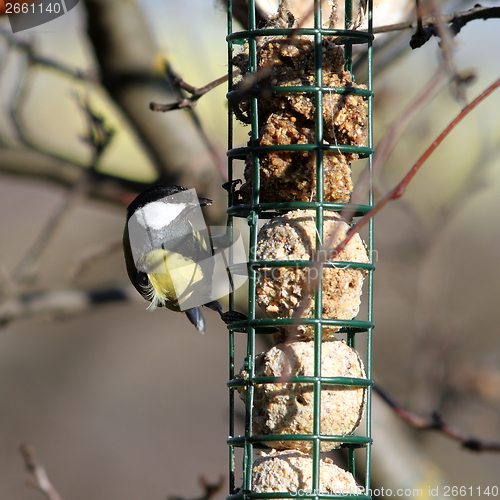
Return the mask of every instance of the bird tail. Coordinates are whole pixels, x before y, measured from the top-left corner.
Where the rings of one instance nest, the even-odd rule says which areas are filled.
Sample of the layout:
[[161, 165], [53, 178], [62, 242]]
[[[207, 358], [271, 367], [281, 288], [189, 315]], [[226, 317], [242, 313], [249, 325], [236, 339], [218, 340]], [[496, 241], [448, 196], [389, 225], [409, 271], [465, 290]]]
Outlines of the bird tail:
[[196, 328], [201, 334], [205, 334], [205, 321], [201, 311], [198, 307], [185, 311], [185, 313], [189, 320]]

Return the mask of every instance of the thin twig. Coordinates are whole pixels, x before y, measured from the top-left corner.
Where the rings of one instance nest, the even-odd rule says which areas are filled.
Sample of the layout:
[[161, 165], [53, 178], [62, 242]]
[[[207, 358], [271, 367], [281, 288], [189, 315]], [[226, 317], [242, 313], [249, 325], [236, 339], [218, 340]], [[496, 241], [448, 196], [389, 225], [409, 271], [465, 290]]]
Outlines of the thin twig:
[[[201, 121], [194, 108], [198, 100], [207, 93], [227, 81], [229, 75], [225, 75], [200, 88], [195, 87], [189, 84], [182, 79], [176, 76], [173, 78], [173, 82], [180, 96], [176, 102], [167, 104], [161, 104], [150, 101], [150, 110], [155, 111], [166, 112], [181, 109], [185, 109], [189, 111], [192, 119], [197, 130], [215, 162], [223, 178], [227, 181], [227, 172], [225, 160], [221, 155], [218, 149], [209, 138], [202, 125]], [[173, 72], [170, 66], [167, 64], [166, 69], [168, 75], [173, 76]], [[188, 98], [183, 96], [181, 89], [191, 94]], [[236, 70], [233, 74], [237, 74]]]
[[50, 242], [55, 233], [62, 224], [66, 217], [71, 213], [71, 209], [82, 199], [87, 191], [89, 185], [88, 178], [88, 172], [83, 169], [80, 179], [68, 192], [63, 202], [51, 216], [40, 232], [35, 241], [25, 255], [14, 273], [14, 281], [17, 286], [32, 283], [35, 279], [43, 253]]
[[[434, 75], [419, 93], [392, 123], [388, 128], [384, 136], [376, 146], [373, 158], [373, 177], [377, 178], [380, 170], [384, 166], [399, 140], [406, 130], [408, 126], [418, 113], [422, 110], [424, 106], [431, 102], [444, 87], [447, 81], [444, 70], [440, 67]], [[358, 181], [353, 197], [352, 203], [357, 203], [358, 189], [359, 182], [368, 181], [369, 172], [367, 169]]]
[[[232, 0], [232, 13], [235, 20], [245, 29], [249, 29], [248, 20], [248, 0]], [[255, 14], [256, 26], [264, 25], [268, 20], [266, 13], [262, 9], [257, 3], [255, 6]], [[227, 9], [228, 5], [228, 0], [223, 0], [222, 3]]]
[[[333, 260], [344, 250], [348, 243], [377, 213], [383, 209], [388, 202], [400, 198], [405, 192], [408, 185], [421, 167], [432, 153], [442, 142], [463, 118], [500, 86], [500, 77], [468, 105], [467, 105], [436, 139], [413, 166], [399, 184], [385, 195], [372, 209], [359, 219], [357, 223], [349, 228], [343, 240], [330, 251], [322, 252], [316, 252], [316, 260], [314, 265], [309, 269], [315, 269], [315, 275], [307, 281], [307, 288], [304, 294], [307, 295], [309, 291], [314, 289], [321, 283], [323, 274], [323, 265], [326, 261]], [[338, 234], [338, 230], [335, 230], [323, 245], [323, 248], [327, 249], [331, 248]], [[301, 305], [294, 311], [293, 318], [301, 318], [307, 306], [306, 301], [302, 301]], [[289, 337], [293, 337], [297, 332], [297, 327], [293, 326], [289, 331]], [[342, 214], [353, 214], [352, 209], [345, 209]], [[312, 276], [311, 271], [309, 276]]]
[[98, 306], [125, 302], [130, 303], [144, 303], [142, 298], [131, 285], [129, 286], [120, 286], [92, 289], [66, 289], [30, 294], [23, 294], [1, 302], [0, 307], [0, 327], [4, 327], [17, 320], [25, 320], [29, 318], [48, 318], [52, 319], [73, 316]]
[[26, 131], [27, 129], [24, 122], [22, 114], [23, 108], [31, 91], [31, 88], [34, 82], [34, 75], [32, 71], [33, 66], [30, 65], [29, 57], [23, 61], [25, 66], [21, 72], [16, 86], [16, 90], [10, 105], [9, 111], [11, 120], [16, 132], [18, 141], [28, 148], [44, 155], [50, 158], [59, 160], [82, 167], [86, 166], [84, 162], [79, 161], [78, 159], [69, 157], [47, 148], [33, 140]]
[[[430, 0], [430, 4], [434, 12], [436, 12], [435, 17], [436, 21], [435, 28], [435, 33], [440, 39], [439, 46], [441, 50], [440, 55], [442, 59], [442, 65], [449, 75], [451, 82], [455, 84], [452, 88], [456, 99], [464, 106], [467, 101], [465, 91], [465, 87], [470, 81], [468, 75], [462, 76], [459, 72], [455, 63], [454, 56], [454, 38], [455, 34], [444, 20], [443, 15], [440, 11], [438, 5], [435, 0]], [[427, 35], [428, 27], [420, 32], [417, 30], [410, 41], [410, 47], [415, 48], [421, 46], [428, 40]], [[420, 42], [422, 35], [424, 39]]]
[[[440, 67], [435, 74], [424, 87], [388, 128], [381, 141], [377, 144], [373, 158], [373, 163], [371, 173], [368, 167], [362, 172], [357, 181], [351, 197], [351, 203], [354, 205], [362, 203], [362, 199], [366, 194], [370, 181], [370, 176], [374, 179], [378, 178], [381, 170], [394, 149], [399, 140], [413, 119], [422, 109], [427, 104], [431, 102], [444, 87], [447, 81], [446, 77], [446, 72]], [[344, 208], [341, 213], [342, 217], [347, 220], [351, 220], [354, 215], [354, 210], [350, 208]], [[328, 248], [328, 244], [324, 247]]]
[[421, 0], [416, 0], [416, 7], [417, 23], [416, 34], [418, 34], [422, 35], [423, 31], [423, 11], [421, 3]]
[[107, 124], [103, 116], [94, 111], [90, 104], [88, 93], [83, 97], [75, 93], [74, 95], [81, 110], [82, 110], [87, 127], [86, 135], [82, 136], [82, 141], [86, 144], [92, 146], [92, 157], [88, 167], [95, 171], [101, 158], [115, 134], [115, 130]]
[[[27, 176], [44, 180], [60, 185], [73, 188], [82, 175], [82, 171], [88, 170], [89, 163], [74, 157], [70, 157], [48, 148], [31, 137], [23, 118], [24, 106], [30, 93], [33, 82], [33, 67], [40, 64], [49, 68], [59, 70], [63, 73], [78, 79], [93, 81], [93, 79], [78, 70], [74, 71], [53, 61], [47, 62], [35, 56], [31, 45], [0, 30], [0, 35], [7, 36], [7, 44], [12, 44], [26, 53], [26, 57], [22, 59], [24, 66], [19, 73], [18, 80], [15, 85], [15, 91], [9, 106], [10, 117], [16, 135], [15, 140], [8, 140], [0, 137], [0, 145], [14, 155], [36, 153], [40, 160], [35, 161], [29, 156], [28, 160], [15, 158], [12, 164], [3, 157], [0, 163], [0, 171], [15, 175]], [[121, 205], [129, 203], [130, 191], [138, 191], [143, 189], [143, 183], [131, 181], [95, 171], [93, 175], [94, 183], [90, 186], [89, 192], [91, 196]], [[90, 164], [95, 163], [96, 154]], [[20, 143], [26, 149], [19, 149]], [[57, 160], [51, 163], [44, 160]]]
[[354, 225], [347, 231], [345, 239], [331, 251], [331, 255], [338, 255], [346, 246], [350, 239], [364, 227], [378, 212], [382, 210], [389, 201], [396, 200], [403, 196], [410, 182], [428, 158], [458, 124], [461, 121], [478, 105], [500, 86], [500, 77], [461, 111], [443, 131], [413, 166], [398, 185], [390, 191], [368, 212]]
[[[0, 169], [1, 174], [24, 179], [39, 180], [46, 184], [64, 188], [71, 188], [79, 180], [83, 167], [61, 161], [46, 162], [43, 156], [38, 157], [38, 151], [8, 150], [4, 149]], [[144, 190], [145, 184], [138, 181], [132, 181], [99, 172], [93, 172], [94, 181], [88, 191], [88, 198], [104, 201], [111, 206], [116, 206], [123, 210], [140, 191]]]
[[[454, 35], [458, 34], [463, 26], [472, 21], [481, 19], [485, 20], [500, 17], [500, 7], [484, 7], [480, 5], [466, 11], [457, 12], [447, 15], [442, 16], [443, 22], [450, 25], [449, 27]], [[418, 21], [404, 22], [390, 25], [374, 27], [372, 33], [377, 34], [398, 31], [409, 29], [416, 29], [418, 25]], [[437, 20], [435, 16], [429, 16], [423, 20], [424, 27], [430, 31], [432, 36], [437, 34], [435, 31]]]
[[57, 61], [36, 54], [34, 48], [34, 44], [21, 39], [15, 36], [11, 33], [0, 28], [0, 35], [6, 39], [9, 45], [20, 51], [25, 53], [31, 65], [36, 65], [48, 68], [57, 72], [78, 80], [82, 80], [98, 84], [98, 75], [97, 71], [92, 69], [88, 70], [75, 69], [64, 65]]
[[40, 465], [35, 456], [33, 448], [28, 445], [20, 445], [20, 451], [23, 458], [25, 467], [28, 474], [27, 484], [32, 487], [42, 492], [48, 500], [62, 500], [62, 499], [50, 481], [44, 468]]
[[[202, 87], [195, 87], [187, 83], [180, 78], [175, 78], [173, 84], [191, 94], [190, 97], [180, 98], [174, 103], [161, 104], [153, 102], [150, 103], [150, 110], [164, 112], [181, 109], [191, 109], [195, 106], [198, 99], [214, 88], [227, 81], [229, 75], [225, 75], [217, 79]], [[237, 91], [229, 98], [229, 104], [235, 111], [238, 103], [245, 98], [247, 94], [254, 86], [258, 82], [265, 78], [272, 70], [273, 65], [272, 63], [260, 68], [256, 72], [246, 74], [243, 80], [239, 83]], [[302, 19], [292, 30], [289, 36], [283, 39], [282, 43], [294, 44], [300, 33], [302, 25], [306, 18], [314, 12], [314, 6], [306, 12]], [[241, 71], [238, 69], [233, 70], [233, 77], [240, 75]], [[280, 13], [286, 8], [285, 3], [281, 5]], [[238, 118], [242, 121], [246, 121], [244, 117], [238, 114]]]
[[70, 280], [77, 280], [91, 267], [103, 259], [116, 252], [122, 249], [122, 238], [108, 242], [104, 245], [86, 252], [78, 261], [70, 272]]
[[[227, 171], [225, 158], [206, 132], [203, 126], [200, 117], [194, 108], [195, 100], [191, 106], [186, 107], [194, 124], [197, 131], [205, 145], [209, 151], [223, 179], [227, 181]], [[197, 99], [222, 83], [228, 79], [227, 75], [218, 79], [199, 89], [190, 85], [185, 82], [175, 74], [170, 64], [166, 63], [165, 67], [166, 75], [169, 81], [173, 81], [180, 99], [185, 100], [182, 90], [189, 92]]]
[[[202, 87], [197, 88], [190, 85], [180, 78], [174, 78], [174, 84], [192, 95], [190, 97], [179, 99], [176, 103], [160, 104], [153, 102], [150, 103], [150, 109], [153, 111], [158, 111], [165, 112], [180, 109], [191, 109], [196, 105], [196, 101], [207, 93], [228, 80], [228, 75], [224, 75]], [[232, 73], [236, 76], [236, 71]]]
[[[205, 477], [200, 477], [199, 482], [202, 487], [204, 491], [202, 496], [193, 500], [209, 500], [215, 496], [222, 488], [224, 484], [224, 476], [221, 475], [219, 481], [216, 483], [209, 483]], [[168, 500], [184, 500], [184, 497], [170, 496], [169, 495]]]
[[85, 115], [88, 129], [84, 140], [93, 147], [92, 158], [89, 168], [82, 169], [80, 178], [68, 192], [64, 201], [52, 215], [27, 253], [22, 260], [14, 274], [14, 280], [16, 284], [22, 284], [29, 283], [34, 281], [43, 252], [62, 223], [77, 203], [85, 196], [92, 181], [92, 175], [103, 153], [109, 145], [114, 133], [113, 129], [106, 126], [103, 118], [97, 115], [92, 109], [87, 99], [82, 99], [78, 102]]
[[487, 451], [496, 452], [500, 452], [500, 442], [496, 441], [485, 441], [469, 435], [446, 423], [441, 415], [438, 411], [434, 411], [431, 415], [430, 419], [423, 418], [411, 412], [398, 403], [394, 398], [381, 388], [378, 384], [374, 384], [373, 390], [379, 394], [383, 400], [394, 410], [397, 415], [414, 428], [420, 430], [434, 430], [461, 443], [462, 447], [472, 451], [481, 452]]
[[[228, 80], [228, 75], [224, 75], [202, 87], [195, 87], [187, 83], [180, 78], [174, 78], [174, 84], [180, 88], [191, 94], [189, 97], [180, 99], [173, 103], [164, 104], [160, 104], [153, 102], [150, 103], [150, 110], [165, 112], [180, 109], [191, 109], [196, 105], [196, 101], [208, 92]], [[266, 77], [274, 65], [270, 64], [260, 68], [255, 72], [246, 74], [244, 80], [239, 84], [237, 92], [230, 98], [230, 105], [236, 108], [236, 103], [240, 102], [254, 86], [259, 81]], [[283, 39], [283, 43], [294, 43], [295, 39], [300, 35], [301, 25], [299, 22], [293, 29], [288, 37]], [[303, 20], [314, 12], [314, 6], [304, 15]], [[232, 76], [235, 77], [241, 74], [240, 69], [235, 69]], [[280, 13], [286, 8], [286, 4], [281, 4]]]

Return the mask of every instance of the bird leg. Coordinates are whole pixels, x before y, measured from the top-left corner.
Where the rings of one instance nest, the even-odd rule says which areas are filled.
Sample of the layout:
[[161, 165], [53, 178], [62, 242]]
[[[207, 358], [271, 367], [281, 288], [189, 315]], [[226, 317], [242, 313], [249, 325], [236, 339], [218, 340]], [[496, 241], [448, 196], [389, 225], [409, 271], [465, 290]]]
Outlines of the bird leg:
[[221, 304], [217, 301], [212, 301], [203, 305], [219, 313], [220, 316], [223, 322], [227, 324], [233, 323], [233, 322], [246, 320], [248, 318], [245, 314], [235, 311], [231, 311], [223, 312]]

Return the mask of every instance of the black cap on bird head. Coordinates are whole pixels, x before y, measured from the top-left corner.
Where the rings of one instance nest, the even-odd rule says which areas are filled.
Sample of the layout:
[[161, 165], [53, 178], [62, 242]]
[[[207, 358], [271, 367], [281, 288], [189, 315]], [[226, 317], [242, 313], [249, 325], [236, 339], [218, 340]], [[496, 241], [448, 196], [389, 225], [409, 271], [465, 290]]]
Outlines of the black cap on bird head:
[[[143, 207], [149, 203], [164, 199], [187, 190], [186, 188], [174, 185], [155, 185], [143, 191], [131, 202], [127, 208], [127, 221], [139, 209]], [[198, 197], [199, 206], [210, 206], [214, 201], [208, 198]]]

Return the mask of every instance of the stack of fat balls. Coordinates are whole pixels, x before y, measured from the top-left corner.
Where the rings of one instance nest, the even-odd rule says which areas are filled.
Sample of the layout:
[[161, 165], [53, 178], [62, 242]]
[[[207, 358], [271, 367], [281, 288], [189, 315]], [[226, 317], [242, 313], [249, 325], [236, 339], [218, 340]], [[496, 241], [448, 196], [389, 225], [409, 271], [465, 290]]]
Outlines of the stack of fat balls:
[[[264, 90], [258, 96], [258, 119], [260, 146], [314, 144], [316, 140], [316, 103], [313, 95], [305, 93], [273, 93]], [[314, 151], [294, 152], [268, 152], [260, 156], [260, 202], [313, 201], [316, 191], [316, 156]], [[263, 75], [259, 82], [260, 87], [315, 86], [314, 40], [300, 36], [293, 39], [265, 37], [258, 42], [258, 70]], [[365, 145], [367, 125], [366, 102], [361, 95], [335, 93], [332, 89], [332, 93], [323, 94], [322, 103], [323, 143], [334, 146], [344, 145], [359, 146]], [[345, 153], [330, 150], [323, 153], [323, 194], [325, 202], [338, 203], [348, 203], [353, 187], [349, 164], [359, 156], [355, 153]], [[366, 87], [352, 82], [351, 74], [344, 70], [345, 59], [342, 46], [336, 45], [334, 39], [326, 37], [322, 42], [322, 83], [324, 87], [348, 89], [365, 89]], [[253, 157], [247, 156], [244, 175], [246, 181], [240, 190], [241, 200], [245, 203], [250, 201], [253, 179]], [[245, 96], [237, 105], [236, 114], [243, 122], [250, 123], [250, 96]], [[233, 63], [240, 69], [243, 80], [248, 70], [249, 55], [248, 49], [235, 56]]]
[[[314, 318], [314, 272], [318, 273], [318, 267], [262, 267], [257, 271], [256, 299], [265, 316], [272, 318], [297, 318], [297, 324], [278, 327], [280, 333], [273, 335], [275, 346], [255, 358], [254, 377], [277, 377], [283, 379], [278, 383], [254, 384], [252, 428], [255, 435], [288, 436], [287, 440], [264, 441], [271, 450], [253, 463], [252, 493], [286, 492], [307, 494], [312, 488], [313, 440], [289, 440], [290, 435], [309, 435], [313, 433], [314, 411], [314, 393], [312, 384], [287, 381], [287, 377], [314, 377], [314, 326], [300, 324], [300, 318]], [[316, 86], [314, 39], [300, 35], [293, 38], [268, 36], [257, 39], [258, 86], [266, 88], [257, 95], [259, 146], [277, 145], [316, 144], [316, 103], [314, 94], [303, 92], [273, 93], [271, 87]], [[323, 241], [329, 247], [318, 249], [316, 243], [317, 230], [315, 210], [294, 210], [272, 218], [259, 230], [256, 257], [262, 261], [315, 261], [319, 250], [332, 250], [345, 236], [349, 226], [337, 212], [323, 212]], [[265, 151], [259, 154], [260, 185], [259, 202], [307, 202], [316, 200], [316, 152], [311, 149], [307, 151]], [[322, 105], [323, 144], [338, 146], [365, 146], [367, 137], [367, 104], [361, 95], [337, 92], [323, 92]], [[355, 431], [364, 415], [367, 388], [347, 385], [322, 385], [320, 399], [320, 431], [322, 435], [349, 436]], [[347, 266], [323, 266], [322, 283], [322, 318], [349, 320], [358, 315], [365, 271]], [[357, 353], [343, 341], [334, 339], [340, 326], [322, 325], [321, 376], [366, 379], [363, 363]], [[359, 157], [356, 153], [345, 153], [333, 147], [323, 153], [323, 198], [325, 202], [346, 203], [350, 201], [352, 190], [350, 163]], [[345, 71], [343, 46], [331, 37], [324, 37], [322, 43], [322, 86], [346, 89], [366, 88], [354, 83], [350, 73]], [[353, 476], [326, 458], [320, 461], [319, 479], [321, 493], [338, 494], [356, 494], [358, 490]], [[365, 243], [357, 233], [340, 253], [330, 260], [355, 263], [369, 263], [369, 258]], [[239, 192], [239, 201], [249, 204], [252, 193], [254, 159], [250, 154], [245, 161], [245, 182]], [[234, 112], [243, 123], [251, 123], [251, 94], [243, 96]], [[240, 71], [242, 88], [249, 68], [249, 53], [247, 45], [232, 61]], [[327, 452], [342, 445], [341, 441], [321, 440], [319, 452]], [[249, 379], [248, 367], [244, 366], [238, 376], [245, 381]], [[247, 393], [245, 385], [238, 390], [244, 401]]]

